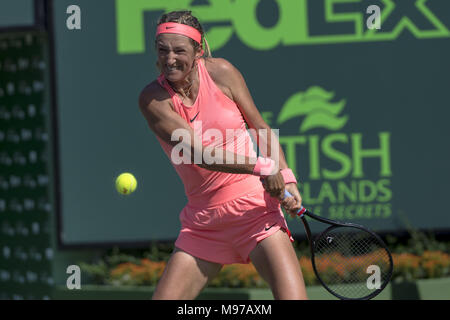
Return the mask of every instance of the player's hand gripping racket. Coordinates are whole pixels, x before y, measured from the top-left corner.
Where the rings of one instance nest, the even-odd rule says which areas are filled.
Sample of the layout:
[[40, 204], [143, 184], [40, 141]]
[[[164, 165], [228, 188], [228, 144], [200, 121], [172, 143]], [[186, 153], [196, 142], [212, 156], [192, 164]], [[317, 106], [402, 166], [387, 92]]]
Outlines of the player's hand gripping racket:
[[[312, 267], [320, 283], [332, 294], [341, 299], [365, 300], [375, 297], [383, 290], [390, 280], [393, 269], [393, 262], [392, 257], [386, 245], [378, 235], [363, 226], [351, 223], [338, 222], [320, 217], [302, 207], [297, 214], [301, 219], [304, 225], [311, 249]], [[327, 229], [320, 233], [313, 239], [305, 216], [329, 225]], [[284, 197], [290, 197], [291, 195], [286, 189]]]

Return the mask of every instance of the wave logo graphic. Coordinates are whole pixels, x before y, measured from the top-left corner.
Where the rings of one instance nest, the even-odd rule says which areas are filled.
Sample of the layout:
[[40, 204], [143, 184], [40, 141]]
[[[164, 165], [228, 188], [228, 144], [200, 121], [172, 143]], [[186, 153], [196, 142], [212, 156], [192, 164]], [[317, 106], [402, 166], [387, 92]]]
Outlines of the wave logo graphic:
[[287, 121], [297, 117], [306, 116], [299, 128], [299, 132], [302, 133], [315, 128], [323, 128], [335, 131], [339, 130], [348, 122], [348, 115], [343, 116], [339, 116], [346, 104], [346, 100], [344, 99], [338, 102], [330, 102], [334, 96], [334, 92], [329, 92], [317, 86], [314, 86], [307, 89], [306, 92], [299, 92], [291, 96], [284, 104], [278, 116], [277, 122], [279, 125]]

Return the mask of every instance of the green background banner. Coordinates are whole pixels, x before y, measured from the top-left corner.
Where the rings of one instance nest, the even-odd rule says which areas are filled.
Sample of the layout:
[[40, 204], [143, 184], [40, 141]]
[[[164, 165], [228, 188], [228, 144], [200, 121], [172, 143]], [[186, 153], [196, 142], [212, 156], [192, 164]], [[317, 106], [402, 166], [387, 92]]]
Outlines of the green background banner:
[[[361, 223], [379, 231], [404, 231], [407, 222], [418, 228], [448, 230], [450, 226], [447, 207], [450, 151], [446, 140], [450, 136], [448, 98], [450, 62], [450, 2], [437, 0], [332, 0], [190, 1], [186, 0], [86, 1], [57, 0], [53, 8], [59, 149], [60, 169], [60, 238], [64, 245], [144, 242], [157, 239], [171, 240], [176, 238], [179, 227], [178, 215], [186, 202], [182, 184], [139, 111], [137, 101], [140, 90], [157, 76], [155, 64], [154, 33], [157, 18], [166, 10], [189, 9], [204, 23], [214, 56], [226, 58], [242, 72], [257, 106], [271, 127], [280, 130], [280, 140], [290, 166], [294, 169], [300, 182], [305, 206], [326, 217]], [[138, 180], [138, 189], [130, 196], [119, 195], [114, 188], [115, 177], [123, 172], [132, 172]], [[74, 3], [81, 8], [81, 30], [68, 30], [66, 8]], [[369, 4], [381, 7], [381, 29], [368, 29], [366, 21], [371, 16], [365, 12]], [[303, 234], [302, 226], [294, 221], [288, 220], [294, 234]]]
[[34, 8], [34, 0], [16, 0], [12, 1], [8, 0], [0, 1], [0, 28], [5, 28], [31, 26], [35, 23]]

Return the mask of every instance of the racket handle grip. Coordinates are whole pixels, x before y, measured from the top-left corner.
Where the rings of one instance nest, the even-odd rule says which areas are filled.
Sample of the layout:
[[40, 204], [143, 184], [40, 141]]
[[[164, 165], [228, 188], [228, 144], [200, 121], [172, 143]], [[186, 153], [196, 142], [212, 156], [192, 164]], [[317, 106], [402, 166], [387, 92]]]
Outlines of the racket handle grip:
[[[298, 211], [297, 210], [297, 215], [300, 217], [302, 217], [307, 210], [306, 210], [302, 205]], [[292, 194], [288, 191], [285, 189], [285, 198], [288, 197], [292, 197]], [[264, 180], [261, 176], [260, 178], [261, 182], [264, 182]]]
[[[301, 217], [303, 216], [306, 211], [306, 210], [302, 205], [301, 208], [298, 210], [297, 215]], [[285, 188], [285, 197], [292, 197], [292, 194], [288, 191]]]

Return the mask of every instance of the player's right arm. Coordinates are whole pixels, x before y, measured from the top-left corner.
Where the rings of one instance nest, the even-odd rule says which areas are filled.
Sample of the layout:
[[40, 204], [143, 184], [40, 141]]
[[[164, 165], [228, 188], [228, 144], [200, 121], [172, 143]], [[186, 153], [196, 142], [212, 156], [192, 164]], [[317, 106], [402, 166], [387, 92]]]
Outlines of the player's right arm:
[[[160, 139], [173, 146], [181, 143], [185, 143], [185, 150], [191, 150], [191, 163], [194, 163], [194, 155], [197, 154], [203, 155], [204, 145], [194, 143], [195, 135], [194, 131], [182, 117], [173, 110], [169, 94], [155, 81], [143, 89], [139, 97], [139, 107], [141, 112], [147, 121], [150, 128]], [[256, 159], [251, 159], [240, 155], [230, 154], [226, 155], [227, 151], [222, 149], [223, 159], [218, 163], [206, 164], [202, 155], [201, 159], [202, 163], [196, 164], [201, 167], [213, 171], [218, 171], [232, 173], [237, 173], [252, 174], [255, 165]], [[191, 139], [184, 142], [182, 138], [177, 139], [173, 139], [172, 134], [176, 129], [184, 129], [187, 134], [183, 135]], [[244, 160], [234, 164], [227, 164], [225, 159], [231, 155], [236, 160], [235, 156], [246, 158]], [[201, 137], [196, 137], [200, 142]], [[216, 156], [213, 151], [212, 156]]]

